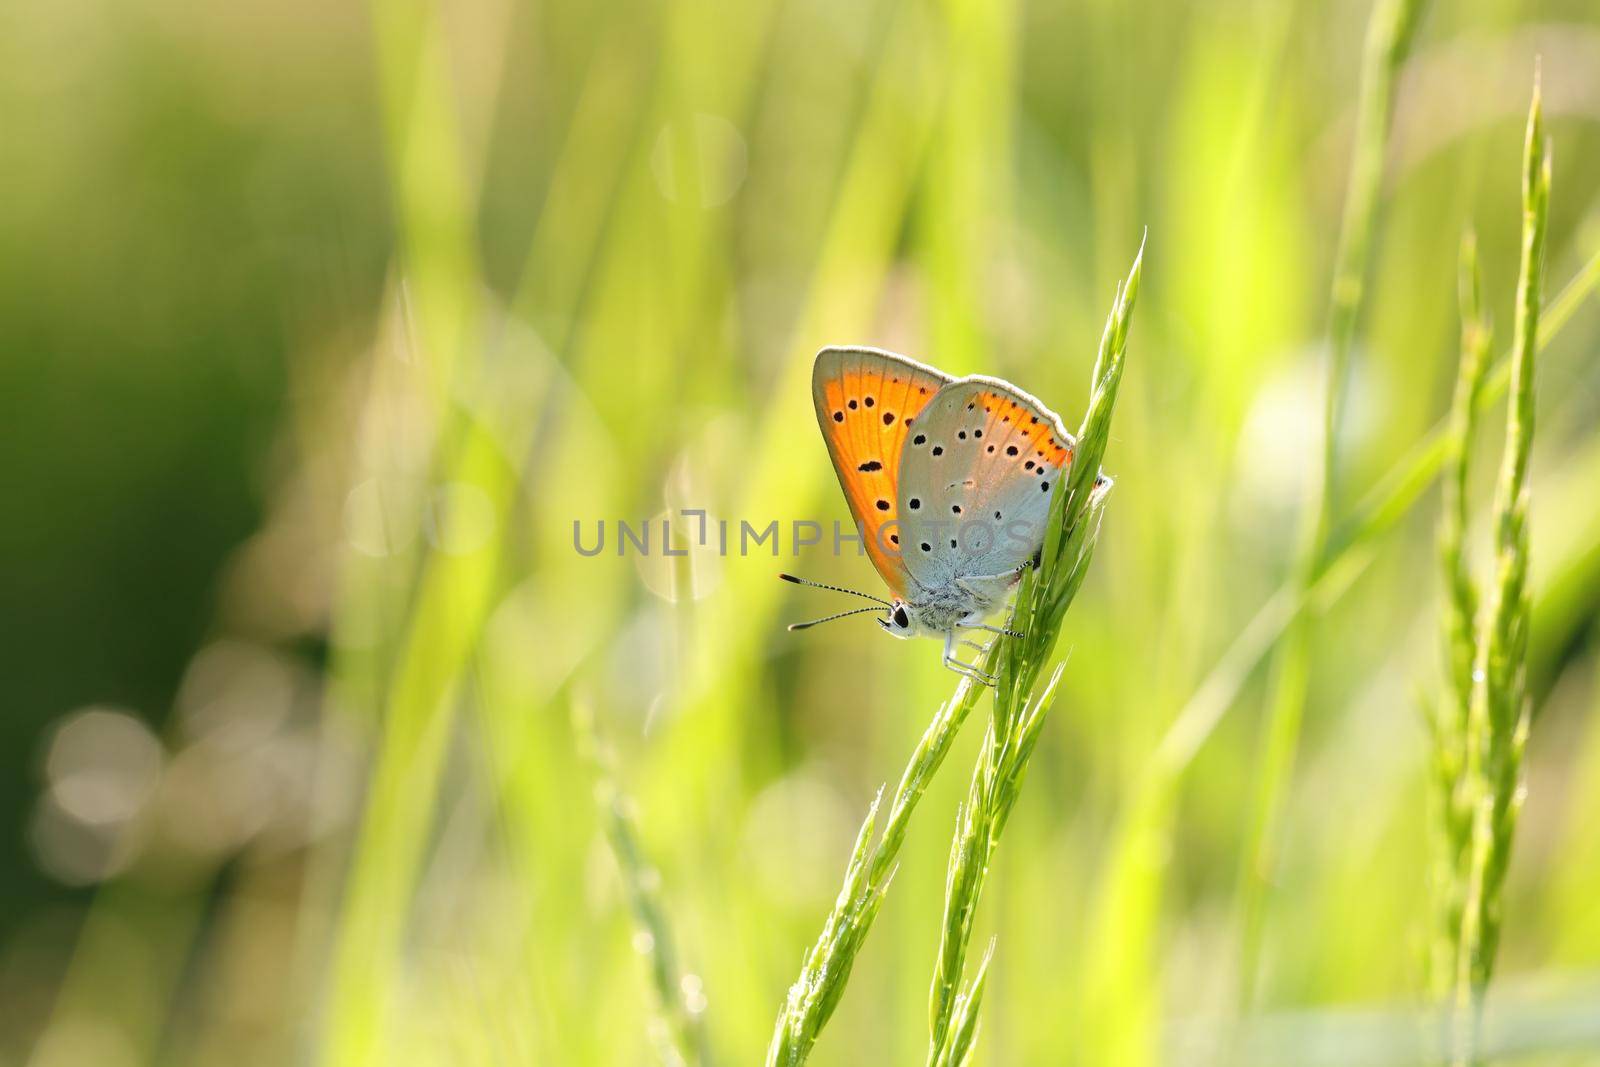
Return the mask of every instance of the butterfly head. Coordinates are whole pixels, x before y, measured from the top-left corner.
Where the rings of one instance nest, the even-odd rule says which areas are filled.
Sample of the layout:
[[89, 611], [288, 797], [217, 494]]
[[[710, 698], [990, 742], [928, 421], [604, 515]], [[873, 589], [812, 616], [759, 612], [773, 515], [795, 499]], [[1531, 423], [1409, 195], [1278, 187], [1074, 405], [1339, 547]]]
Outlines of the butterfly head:
[[792, 624], [787, 628], [792, 631], [807, 629], [813, 626], [852, 616], [871, 613], [879, 616], [877, 620], [884, 629], [898, 637], [908, 637], [917, 631], [907, 603], [899, 598], [888, 600], [855, 590], [812, 581], [787, 574], [779, 574], [780, 578], [791, 583], [843, 593], [869, 600], [879, 606], [855, 608], [805, 622]]
[[917, 633], [906, 602], [896, 597], [892, 602], [888, 611], [876, 621], [885, 631], [898, 638], [908, 638]]

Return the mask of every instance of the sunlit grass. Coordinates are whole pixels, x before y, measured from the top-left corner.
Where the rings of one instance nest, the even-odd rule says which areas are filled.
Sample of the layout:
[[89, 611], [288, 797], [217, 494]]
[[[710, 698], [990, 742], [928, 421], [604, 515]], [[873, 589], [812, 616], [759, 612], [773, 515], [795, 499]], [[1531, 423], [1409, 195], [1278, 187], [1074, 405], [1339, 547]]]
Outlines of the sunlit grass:
[[[1055, 493], [1038, 569], [1022, 577], [1009, 625], [1022, 636], [998, 640], [988, 651], [983, 668], [998, 677], [992, 708], [966, 800], [958, 813], [946, 878], [944, 913], [931, 995], [929, 1065], [966, 1063], [975, 1036], [990, 952], [968, 984], [961, 984], [976, 910], [998, 841], [1015, 803], [1064, 665], [1059, 663], [1043, 685], [1038, 681], [1056, 645], [1064, 616], [1086, 576], [1097, 538], [1107, 490], [1096, 485], [1106, 447], [1142, 268], [1142, 249], [1119, 292], [1105, 329], [1093, 371], [1090, 403], [1079, 432], [1071, 474]], [[781, 1010], [766, 1062], [794, 1066], [806, 1061], [843, 995], [853, 967], [888, 891], [912, 815], [983, 689], [964, 677], [922, 737], [891, 800], [888, 820], [880, 836], [875, 832], [882, 792], [872, 803], [858, 836], [837, 900]]]
[[635, 805], [616, 782], [611, 751], [596, 734], [592, 710], [580, 702], [574, 706], [574, 727], [579, 743], [596, 772], [595, 792], [602, 823], [622, 881], [635, 924], [634, 947], [644, 959], [649, 988], [656, 999], [657, 1016], [650, 1021], [649, 1032], [661, 1062], [697, 1067], [711, 1062], [702, 1018], [706, 1005], [698, 977], [685, 972], [680, 965], [673, 932], [662, 897], [659, 874], [645, 855], [639, 838]]
[[1059, 660], [1049, 669], [1065, 617], [1086, 578], [1098, 539], [1109, 486], [1100, 484], [1101, 463], [1111, 436], [1112, 416], [1124, 372], [1128, 335], [1141, 281], [1143, 253], [1142, 247], [1116, 297], [1102, 336], [1091, 379], [1090, 400], [1078, 433], [1072, 468], [1065, 489], [1056, 489], [1038, 570], [1023, 576], [1009, 626], [1022, 636], [1001, 640], [994, 662], [999, 674], [991, 713], [965, 800], [958, 811], [946, 880], [944, 913], [930, 999], [929, 1066], [965, 1064], [970, 1057], [993, 944], [969, 983], [962, 984], [978, 906], [1001, 837], [1016, 801], [1067, 662]]
[[1472, 695], [1479, 597], [1466, 545], [1470, 514], [1471, 452], [1478, 416], [1478, 406], [1492, 335], [1483, 305], [1482, 276], [1475, 239], [1469, 230], [1462, 243], [1460, 269], [1461, 340], [1458, 376], [1450, 414], [1447, 469], [1442, 488], [1439, 550], [1446, 597], [1442, 630], [1446, 669], [1443, 690], [1425, 707], [1431, 732], [1438, 865], [1433, 878], [1438, 924], [1430, 944], [1429, 971], [1433, 997], [1444, 1000], [1455, 988], [1462, 913], [1470, 856], [1472, 814], [1460, 782], [1467, 768], [1467, 739]]
[[[1364, 307], [1378, 227], [1380, 197], [1399, 76], [1426, 6], [1425, 0], [1375, 0], [1367, 26], [1350, 165], [1329, 302], [1318, 460], [1307, 479], [1292, 579], [1301, 595], [1308, 593], [1318, 576], [1339, 509], [1340, 441], [1354, 349]], [[1249, 1012], [1255, 1001], [1267, 889], [1280, 859], [1284, 797], [1297, 757], [1310, 681], [1310, 618], [1299, 612], [1290, 621], [1273, 661], [1273, 677], [1258, 766], [1250, 836], [1244, 854], [1240, 882], [1240, 1011]]]
[[856, 959], [872, 927], [897, 870], [895, 864], [904, 843], [911, 818], [947, 755], [966, 719], [981, 697], [983, 688], [963, 676], [951, 698], [939, 707], [912, 755], [890, 801], [886, 820], [880, 833], [878, 823], [882, 794], [875, 796], [856, 839], [839, 894], [780, 1011], [766, 1058], [769, 1065], [804, 1064], [843, 996]]
[[[68, 386], [7, 420], [16, 494], [17, 573], [96, 574], [94, 557], [162, 560], [162, 541], [214, 521], [208, 482], [162, 497], [94, 448], [102, 392], [148, 429], [109, 435], [129, 463], [189, 472], [198, 454], [244, 449], [240, 428], [130, 383], [179, 381], [210, 404], [213, 360], [284, 426], [234, 478], [260, 497], [260, 529], [216, 578], [215, 624], [175, 652], [108, 628], [65, 577], [19, 612], [25, 631], [70, 617], [75, 643], [17, 675], [13, 824], [40, 873], [17, 879], [18, 914], [0, 932], [0, 1063], [59, 1064], [442, 1064], [708, 1062], [914, 1063], [948, 1063], [1209, 1063], [1231, 1037], [1244, 1062], [1333, 1062], [1357, 1040], [1402, 1061], [1423, 1042], [1442, 921], [1425, 897], [1440, 771], [1411, 686], [1436, 675], [1440, 599], [1432, 488], [1446, 486], [1447, 544], [1471, 545], [1490, 470], [1456, 449], [1539, 369], [1538, 440], [1523, 486], [1537, 497], [1519, 603], [1531, 614], [1525, 676], [1495, 688], [1539, 715], [1525, 750], [1503, 729], [1478, 731], [1489, 800], [1453, 829], [1475, 889], [1483, 1055], [1593, 1056], [1582, 1008], [1599, 960], [1595, 613], [1600, 544], [1594, 366], [1598, 148], [1583, 64], [1600, 24], [1573, 6], [1307, 5], [930, 3], [465, 5], [379, 0], [349, 19], [317, 10], [37, 8], [8, 23], [0, 98], [13, 105], [0, 227], [14, 242], [1, 308], [23, 376]], [[1091, 408], [1095, 336], [1133, 232], [1153, 233], [1107, 466], [1117, 480], [1057, 649], [1030, 650], [991, 747], [929, 648], [845, 627], [801, 641], [781, 631], [779, 568], [870, 583], [866, 561], [811, 548], [804, 559], [578, 557], [571, 526], [704, 506], [715, 520], [844, 519], [804, 388], [822, 343], [882, 343], [955, 371], [1003, 374], [1065, 413]], [[1470, 318], [1511, 323], [1513, 142], [1538, 33], [1562, 195], [1547, 216], [1548, 304], [1525, 286], [1500, 355], [1476, 332], [1482, 383], [1451, 400], [1461, 329], [1448, 297], [1460, 232], [1474, 228], [1486, 281]], [[165, 751], [157, 787], [128, 823], [64, 821], [59, 797], [118, 783], [115, 763], [60, 770], [24, 724], [64, 713], [26, 684], [30, 668], [75, 680], [147, 719]], [[242, 668], [212, 718], [250, 731], [203, 734], [161, 695], [216, 642], [269, 651], [305, 678], [283, 721], [260, 716], [271, 686]], [[811, 946], [821, 978], [774, 1038], [774, 1016]], [[95, 673], [121, 643], [158, 664], [141, 685]], [[570, 713], [578, 702], [607, 743], [600, 790]], [[1476, 64], [1440, 114], [1437, 71], [1464, 48]], [[1314, 434], [1342, 395], [1337, 474]], [[910, 750], [911, 765], [879, 802], [850, 862], [861, 811]], [[1504, 785], [1528, 782], [1515, 851]], [[258, 335], [209, 332], [239, 306]], [[1466, 704], [1458, 630], [1450, 710]], [[242, 367], [283, 365], [284, 394]], [[58, 495], [53, 535], [25, 540]], [[1066, 655], [1047, 716], [1037, 697]]]
[[1533, 598], [1529, 591], [1529, 471], [1535, 428], [1535, 356], [1541, 308], [1551, 175], [1549, 150], [1543, 125], [1539, 87], [1536, 81], [1527, 127], [1522, 176], [1522, 234], [1505, 445], [1494, 505], [1494, 565], [1487, 595], [1471, 598], [1482, 601], [1481, 614], [1469, 617], [1473, 640], [1467, 704], [1459, 743], [1462, 765], [1457, 777], [1455, 802], [1468, 816], [1470, 829], [1464, 846], [1456, 841], [1458, 887], [1460, 930], [1454, 944], [1454, 1003], [1457, 1014], [1451, 1060], [1459, 1066], [1478, 1062], [1481, 1000], [1494, 970], [1504, 916], [1504, 888], [1518, 816], [1524, 804], [1522, 766], [1530, 719], [1527, 664]]

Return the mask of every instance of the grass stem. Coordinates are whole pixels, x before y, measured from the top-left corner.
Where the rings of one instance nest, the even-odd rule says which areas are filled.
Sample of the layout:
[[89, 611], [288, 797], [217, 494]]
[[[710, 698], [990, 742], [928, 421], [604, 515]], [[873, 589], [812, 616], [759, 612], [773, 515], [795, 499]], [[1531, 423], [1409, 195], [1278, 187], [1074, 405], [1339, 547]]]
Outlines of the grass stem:
[[852, 968], [890, 884], [911, 817], [983, 689], [965, 676], [958, 682], [952, 698], [940, 706], [915, 748], [890, 802], [888, 819], [876, 841], [874, 835], [882, 799], [881, 790], [870, 806], [847, 864], [843, 885], [819, 937], [808, 953], [781, 1009], [766, 1059], [768, 1067], [797, 1067], [804, 1062], [841, 998]]
[[681, 970], [667, 913], [661, 899], [659, 874], [648, 860], [641, 845], [631, 799], [618, 787], [613, 756], [600, 739], [591, 708], [575, 701], [572, 718], [579, 747], [595, 775], [595, 799], [609, 848], [615, 860], [634, 923], [634, 945], [644, 959], [656, 1009], [649, 1033], [663, 1067], [708, 1067], [711, 1061], [704, 1023], [704, 995], [699, 989], [699, 978]]
[[1447, 592], [1443, 640], [1447, 663], [1446, 692], [1429, 707], [1429, 723], [1433, 744], [1434, 805], [1439, 844], [1434, 879], [1438, 912], [1429, 963], [1430, 981], [1435, 997], [1443, 999], [1453, 987], [1467, 863], [1470, 855], [1471, 817], [1462, 788], [1475, 653], [1475, 630], [1480, 594], [1473, 579], [1465, 542], [1469, 521], [1470, 458], [1490, 340], [1490, 326], [1482, 305], [1482, 285], [1475, 238], [1470, 232], [1463, 238], [1460, 271], [1461, 331], [1459, 365], [1446, 442], [1447, 454], [1438, 540], [1442, 575]]
[[[1029, 637], [995, 642], [983, 662], [984, 671], [999, 675], [996, 709], [983, 752], [994, 752], [992, 728], [1008, 708], [1006, 720], [1017, 725], [1005, 757], [1013, 773], [987, 809], [995, 840], [1010, 810], [1059, 670], [1033, 701], [1027, 701], [1068, 606], [1082, 581], [1105, 493], [1094, 490], [1094, 478], [1109, 435], [1110, 414], [1121, 373], [1129, 316], [1137, 293], [1141, 259], [1137, 258], [1102, 341], [1094, 373], [1096, 384], [1066, 488], [1056, 490], [1040, 568], [1025, 575], [1017, 595], [1012, 626], [1026, 626]], [[912, 815], [984, 688], [963, 677], [949, 700], [940, 706], [911, 756], [890, 801], [887, 820], [877, 833], [883, 792], [874, 799], [860, 829], [836, 901], [781, 1008], [766, 1058], [767, 1067], [797, 1067], [805, 1062], [843, 994], [856, 959], [892, 881]], [[936, 1042], [950, 1064], [960, 1063], [975, 1036], [988, 959], [963, 993], [955, 994], [970, 931], [970, 920], [958, 940], [941, 949], [941, 962], [954, 977], [941, 1016], [946, 1039]], [[1067, 527], [1068, 516], [1084, 520]], [[1064, 559], [1078, 562], [1062, 569]], [[1026, 642], [1027, 655], [1017, 651]]]
[[1465, 766], [1459, 786], [1471, 819], [1470, 851], [1462, 897], [1460, 936], [1457, 946], [1452, 1061], [1460, 1067], [1478, 1061], [1478, 1023], [1483, 993], [1492, 977], [1503, 913], [1502, 892], [1522, 800], [1521, 765], [1529, 724], [1526, 661], [1531, 608], [1529, 589], [1528, 475], [1535, 420], [1534, 383], [1550, 184], [1550, 159], [1544, 136], [1537, 78], [1526, 131], [1522, 183], [1523, 205], [1522, 234], [1505, 445], [1494, 505], [1495, 554], [1493, 579], [1477, 625], [1465, 743]]
[[[1308, 484], [1292, 581], [1303, 594], [1316, 582], [1332, 525], [1335, 507], [1338, 430], [1355, 336], [1364, 303], [1397, 80], [1422, 12], [1424, 0], [1376, 0], [1368, 22], [1352, 158], [1330, 300], [1321, 453]], [[1252, 823], [1240, 885], [1240, 1011], [1248, 1011], [1254, 1001], [1265, 892], [1275, 866], [1283, 799], [1298, 747], [1310, 668], [1310, 638], [1306, 616], [1298, 612], [1290, 621], [1278, 656], [1269, 704]]]
[[1093, 372], [1091, 398], [1080, 429], [1067, 486], [1056, 490], [1039, 568], [1026, 574], [1017, 594], [1010, 628], [1022, 635], [1000, 641], [999, 675], [991, 717], [952, 841], [940, 942], [930, 994], [929, 1067], [966, 1062], [976, 1031], [976, 1012], [993, 945], [972, 981], [963, 989], [961, 983], [977, 908], [995, 851], [1018, 794], [1065, 664], [1059, 660], [1041, 685], [1042, 670], [1053, 654], [1065, 615], [1084, 579], [1093, 554], [1109, 485], [1097, 483], [1124, 364], [1127, 338], [1142, 272], [1142, 246], [1124, 285], [1120, 287], [1104, 331]]

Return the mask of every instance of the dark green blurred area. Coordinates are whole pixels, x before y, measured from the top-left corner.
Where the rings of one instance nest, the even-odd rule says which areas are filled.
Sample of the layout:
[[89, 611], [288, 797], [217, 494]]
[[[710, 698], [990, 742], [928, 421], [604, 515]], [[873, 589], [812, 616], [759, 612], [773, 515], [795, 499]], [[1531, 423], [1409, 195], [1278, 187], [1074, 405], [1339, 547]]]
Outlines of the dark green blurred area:
[[227, 557], [259, 523], [284, 407], [287, 361], [306, 342], [364, 334], [390, 243], [363, 15], [354, 9], [190, 13], [150, 6], [76, 5], [7, 16], [0, 94], [7, 127], [0, 145], [0, 398], [0, 484], [6, 485], [6, 522], [0, 525], [0, 602], [6, 604], [0, 671], [9, 681], [0, 742], [0, 910], [13, 925], [62, 890], [41, 879], [23, 844], [28, 812], [37, 794], [41, 732], [66, 709], [97, 702], [137, 708], [159, 728], [186, 661], [215, 624], [219, 577]]
[[[1264, 671], [1252, 671], [1186, 775], [1166, 834], [1146, 851], [1134, 797], [1163, 734], [1286, 573], [1309, 441], [1367, 5], [1212, 2], [554, 2], [191, 5], [77, 0], [0, 12], [0, 995], [0, 1064], [650, 1063], [651, 1004], [570, 714], [587, 706], [612, 744], [724, 1063], [758, 1060], [783, 992], [830, 902], [857, 820], [951, 687], [931, 642], [888, 643], [868, 627], [783, 633], [815, 604], [773, 587], [777, 567], [875, 590], [865, 562], [831, 557], [695, 559], [691, 597], [648, 562], [573, 554], [570, 524], [700, 506], [732, 519], [844, 518], [804, 391], [811, 352], [824, 343], [877, 343], [955, 371], [1006, 375], [1076, 423], [1110, 289], [1149, 228], [1145, 276], [1107, 468], [1118, 477], [1094, 571], [1067, 625], [1070, 665], [979, 924], [999, 938], [980, 1060], [992, 1064], [1154, 1062], [1228, 1013], [1240, 869], [1260, 744]], [[1537, 53], [1555, 158], [1547, 301], [1600, 250], [1600, 13], [1586, 0], [1432, 4], [1403, 78], [1341, 461], [1341, 516], [1397, 466], [1445, 412], [1454, 375], [1457, 239], [1477, 228], [1500, 352], [1509, 340], [1517, 244], [1517, 150]], [[1288, 1062], [1338, 1062], [1295, 1035], [1339, 1031], [1341, 1005], [1415, 1009], [1426, 908], [1422, 701], [1438, 682], [1433, 493], [1373, 546], [1371, 567], [1314, 626], [1312, 693], [1269, 916], [1261, 1011], [1288, 1016]], [[1510, 882], [1505, 959], [1513, 1006], [1549, 990], [1577, 1018], [1600, 970], [1600, 721], [1600, 361], [1600, 314], [1588, 298], [1542, 356], [1535, 494], [1534, 735], [1527, 811]], [[949, 824], [976, 738], [967, 737], [924, 806], [889, 904], [816, 1063], [906, 1063], [919, 1057]], [[1597, 1035], [1525, 1062], [1600, 1063]]]

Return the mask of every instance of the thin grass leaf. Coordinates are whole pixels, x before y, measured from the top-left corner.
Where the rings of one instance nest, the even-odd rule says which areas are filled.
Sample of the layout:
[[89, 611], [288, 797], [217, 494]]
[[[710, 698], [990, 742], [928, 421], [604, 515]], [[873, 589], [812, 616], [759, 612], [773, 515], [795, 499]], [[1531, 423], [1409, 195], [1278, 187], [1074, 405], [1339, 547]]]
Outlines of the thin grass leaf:
[[1069, 476], [1056, 487], [1038, 569], [1025, 575], [1017, 594], [1010, 627], [1023, 635], [1002, 641], [993, 711], [952, 840], [940, 941], [930, 993], [929, 1067], [962, 1061], [969, 1051], [976, 1007], [959, 994], [975, 916], [995, 849], [1017, 798], [1064, 665], [1058, 662], [1042, 687], [1038, 678], [1054, 651], [1064, 617], [1083, 582], [1095, 546], [1110, 483], [1100, 480], [1100, 469], [1124, 366], [1127, 338], [1142, 272], [1142, 244], [1125, 284], [1119, 285], [1094, 364], [1090, 401], [1079, 432]]
[[[1330, 301], [1320, 462], [1312, 469], [1302, 514], [1301, 540], [1292, 572], [1300, 590], [1308, 592], [1318, 579], [1337, 501], [1336, 470], [1338, 431], [1356, 331], [1364, 303], [1397, 81], [1424, 7], [1423, 0], [1376, 0], [1368, 23], [1353, 151]], [[1269, 704], [1251, 828], [1239, 882], [1240, 942], [1240, 1009], [1246, 1012], [1254, 999], [1266, 887], [1276, 860], [1283, 798], [1298, 750], [1310, 665], [1310, 639], [1304, 614], [1292, 617], [1278, 657]]]
[[[983, 689], [962, 678], [951, 700], [941, 706], [913, 753], [893, 797], [881, 839], [871, 845], [881, 794], [868, 812], [846, 872], [844, 886], [781, 1011], [767, 1057], [769, 1067], [803, 1064], [834, 1010], [885, 893], [912, 814]], [[1072, 476], [1056, 491], [1039, 570], [1025, 575], [1017, 596], [1012, 626], [1027, 623], [1034, 655], [1018, 655], [1015, 645], [1030, 637], [994, 643], [983, 666], [999, 676], [995, 708], [1016, 708], [1021, 679], [1030, 687], [1059, 628], [1059, 621], [1082, 581], [1096, 521], [1076, 521], [1092, 511], [1095, 517], [1105, 497], [1092, 478]], [[1137, 293], [1140, 259], [1136, 259], [1128, 284], [1120, 292], [1097, 359], [1097, 384], [1072, 469], [1096, 471], [1104, 450], [1130, 313]], [[947, 882], [947, 898], [977, 900], [976, 881], [981, 879], [980, 853], [987, 859], [987, 847], [975, 825], [963, 856], [951, 858], [950, 877], [961, 883], [953, 889]], [[947, 968], [958, 982], [970, 929], [969, 913], [961, 937], [948, 943]], [[1035, 721], [1025, 751], [1030, 752], [1038, 729]], [[992, 732], [984, 750], [995, 749]], [[1062, 558], [1074, 561], [1062, 572]]]
[[1483, 993], [1492, 977], [1503, 918], [1503, 887], [1522, 801], [1521, 764], [1530, 721], [1525, 666], [1532, 603], [1528, 587], [1528, 473], [1535, 423], [1535, 366], [1550, 188], [1550, 158], [1543, 131], [1540, 89], [1536, 78], [1526, 133], [1522, 182], [1523, 206], [1522, 236], [1505, 447], [1494, 506], [1495, 550], [1494, 575], [1478, 626], [1467, 729], [1464, 786], [1472, 814], [1470, 865], [1467, 872], [1456, 966], [1453, 1062], [1461, 1066], [1478, 1061], [1478, 1033]]
[[1427, 718], [1433, 743], [1434, 812], [1438, 831], [1434, 878], [1437, 912], [1429, 959], [1430, 983], [1436, 997], [1444, 998], [1454, 986], [1466, 869], [1470, 852], [1471, 809], [1463, 787], [1479, 594], [1464, 544], [1469, 521], [1470, 456], [1491, 336], [1490, 326], [1482, 305], [1482, 283], [1475, 238], [1470, 232], [1463, 237], [1460, 268], [1461, 329], [1458, 374], [1450, 416], [1447, 461], [1438, 538], [1442, 574], [1448, 595], [1442, 635], [1447, 665], [1447, 690], [1428, 705]]
[[617, 866], [635, 928], [635, 946], [644, 958], [655, 1011], [649, 1032], [664, 1067], [707, 1065], [712, 1063], [704, 1023], [704, 1005], [691, 999], [690, 991], [698, 980], [683, 971], [677, 958], [676, 943], [660, 892], [660, 877], [643, 852], [631, 801], [617, 785], [613, 756], [599, 738], [592, 710], [583, 702], [573, 702], [572, 719], [582, 755], [586, 757], [595, 778], [595, 798], [606, 839]]
[[[1156, 770], [1163, 778], [1181, 774], [1239, 697], [1249, 677], [1278, 644], [1298, 615], [1307, 610], [1322, 612], [1335, 603], [1372, 562], [1374, 544], [1398, 525], [1447, 464], [1448, 416], [1433, 427], [1402, 461], [1394, 465], [1360, 500], [1332, 538], [1316, 581], [1310, 589], [1298, 589], [1292, 579], [1281, 584], [1245, 625], [1178, 711], [1157, 749]], [[1600, 254], [1593, 254], [1542, 312], [1536, 352], [1542, 354], [1600, 287]], [[1475, 410], [1480, 413], [1505, 395], [1510, 379], [1510, 351], [1496, 361], [1487, 375]]]
[[911, 817], [981, 693], [981, 688], [963, 677], [951, 699], [940, 707], [913, 753], [895, 791], [881, 837], [874, 844], [874, 834], [883, 791], [873, 801], [856, 839], [840, 893], [817, 941], [807, 953], [799, 976], [791, 987], [776, 1024], [766, 1061], [769, 1067], [802, 1065], [841, 998], [852, 968], [890, 884]]
[[958, 1067], [969, 1062], [979, 1027], [979, 1012], [986, 987], [989, 966], [997, 940], [991, 938], [973, 980], [956, 998], [953, 1015], [951, 1036], [934, 1067]]

